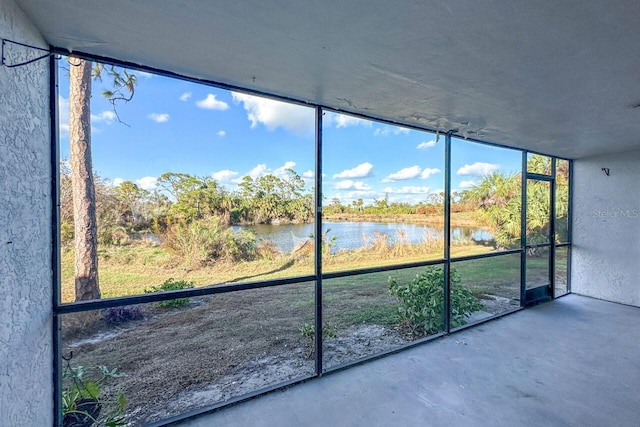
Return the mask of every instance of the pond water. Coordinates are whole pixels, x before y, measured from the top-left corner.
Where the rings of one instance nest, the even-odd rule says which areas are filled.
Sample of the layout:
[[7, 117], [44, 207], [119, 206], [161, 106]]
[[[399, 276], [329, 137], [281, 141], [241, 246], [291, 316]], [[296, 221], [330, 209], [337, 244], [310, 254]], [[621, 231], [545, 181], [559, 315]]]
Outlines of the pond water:
[[[365, 234], [371, 240], [375, 233], [385, 233], [389, 239], [396, 239], [400, 235], [405, 242], [420, 243], [428, 239], [436, 240], [443, 239], [444, 232], [442, 227], [438, 228], [421, 224], [373, 222], [323, 222], [323, 232], [328, 234], [328, 238], [336, 237], [332, 247], [332, 252], [357, 249], [365, 246]], [[314, 232], [314, 224], [296, 224], [276, 225], [258, 224], [250, 226], [233, 226], [234, 230], [250, 229], [254, 230], [259, 240], [269, 240], [284, 253], [289, 253], [292, 249], [312, 236]], [[454, 227], [452, 231], [452, 241], [492, 241], [493, 237], [491, 233], [485, 230], [471, 227]]]

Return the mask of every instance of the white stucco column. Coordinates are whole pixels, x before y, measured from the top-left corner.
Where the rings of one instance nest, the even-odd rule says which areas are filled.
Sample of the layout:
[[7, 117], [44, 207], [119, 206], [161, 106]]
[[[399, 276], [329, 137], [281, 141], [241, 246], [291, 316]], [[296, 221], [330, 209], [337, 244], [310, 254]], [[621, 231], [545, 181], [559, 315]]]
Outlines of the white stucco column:
[[[50, 426], [53, 420], [52, 359], [52, 316], [51, 312], [52, 278], [51, 249], [51, 190], [49, 99], [49, 61], [45, 59], [26, 66], [10, 69], [0, 65], [0, 426]], [[46, 48], [46, 43], [38, 30], [13, 0], [0, 0], [0, 37]], [[28, 55], [25, 49], [9, 54], [11, 60], [16, 55]]]

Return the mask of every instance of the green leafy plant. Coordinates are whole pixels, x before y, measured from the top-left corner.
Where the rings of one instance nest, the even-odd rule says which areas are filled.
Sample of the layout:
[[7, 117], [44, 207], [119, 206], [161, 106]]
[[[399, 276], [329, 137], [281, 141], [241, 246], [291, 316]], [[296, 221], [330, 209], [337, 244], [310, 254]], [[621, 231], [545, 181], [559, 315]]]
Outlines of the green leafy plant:
[[[299, 330], [302, 337], [308, 338], [312, 339], [315, 335], [315, 325], [310, 324], [306, 322]], [[336, 338], [337, 334], [336, 328], [332, 327], [328, 324], [325, 324], [322, 329], [323, 329], [323, 337], [328, 338]]]
[[109, 427], [122, 426], [127, 423], [123, 414], [127, 404], [126, 396], [119, 390], [113, 398], [113, 393], [103, 393], [103, 387], [112, 379], [124, 376], [115, 369], [111, 370], [102, 364], [91, 368], [80, 365], [72, 368], [68, 362], [62, 377], [67, 385], [63, 390], [62, 399], [63, 427], [77, 426], [94, 426], [99, 424]]
[[[338, 236], [334, 235], [329, 236], [332, 231], [331, 227], [327, 229], [321, 236], [321, 247], [323, 255], [327, 256], [331, 255], [331, 252], [337, 240], [338, 240]], [[308, 236], [309, 241], [314, 241], [314, 234], [310, 233]]]
[[[189, 289], [195, 287], [194, 283], [183, 280], [174, 280], [173, 278], [169, 278], [159, 286], [153, 286], [150, 288], [144, 290], [145, 293], [151, 293], [178, 290]], [[157, 306], [165, 308], [178, 308], [186, 306], [189, 302], [189, 298], [179, 298], [175, 299], [157, 302]]]
[[315, 333], [315, 326], [308, 323], [306, 323], [301, 327], [299, 329], [300, 333], [302, 337], [308, 338], [312, 338], [313, 337]]
[[[389, 292], [398, 299], [401, 304], [398, 310], [403, 323], [408, 326], [413, 336], [427, 335], [439, 332], [444, 329], [444, 269], [440, 267], [427, 267], [424, 272], [420, 273], [409, 283], [401, 284], [393, 277], [389, 277]], [[450, 319], [452, 328], [466, 324], [465, 318], [470, 314], [483, 308], [482, 304], [470, 291], [460, 284], [461, 279], [455, 270], [451, 268], [450, 277], [450, 304], [451, 312]]]

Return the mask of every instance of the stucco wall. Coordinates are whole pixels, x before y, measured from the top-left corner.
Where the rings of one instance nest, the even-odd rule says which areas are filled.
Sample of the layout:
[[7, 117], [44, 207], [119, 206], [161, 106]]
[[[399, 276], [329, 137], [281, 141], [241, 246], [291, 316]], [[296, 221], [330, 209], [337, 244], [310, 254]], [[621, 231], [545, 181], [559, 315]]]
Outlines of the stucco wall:
[[[27, 66], [11, 69], [0, 66], [0, 426], [47, 426], [52, 424], [52, 405], [51, 290], [51, 224], [49, 117], [49, 82], [48, 61], [44, 60]], [[0, 0], [0, 37], [44, 47], [48, 47], [38, 31], [13, 0]], [[27, 51], [11, 50], [8, 56], [10, 60], [24, 58]]]
[[[572, 263], [572, 291], [597, 298], [640, 306], [640, 151], [582, 159], [574, 161], [574, 225]], [[601, 168], [609, 168], [609, 177], [603, 172]]]

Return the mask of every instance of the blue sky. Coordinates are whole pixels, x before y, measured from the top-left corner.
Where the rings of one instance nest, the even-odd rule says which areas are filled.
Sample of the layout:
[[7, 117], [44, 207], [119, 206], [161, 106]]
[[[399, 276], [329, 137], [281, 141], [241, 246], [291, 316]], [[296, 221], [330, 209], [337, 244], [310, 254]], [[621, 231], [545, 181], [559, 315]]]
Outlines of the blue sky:
[[[156, 178], [164, 172], [179, 172], [202, 176], [212, 176], [230, 190], [234, 190], [238, 181], [245, 175], [256, 177], [266, 174], [282, 175], [285, 168], [291, 168], [306, 179], [309, 189], [313, 185], [314, 165], [314, 109], [150, 74], [137, 72], [138, 83], [133, 101], [118, 106], [118, 115], [128, 126], [118, 123], [110, 104], [100, 93], [108, 87], [107, 82], [94, 82], [92, 102], [92, 142], [94, 170], [102, 177], [116, 184], [128, 179], [149, 190], [156, 189]], [[387, 195], [390, 201], [415, 203], [444, 188], [444, 136], [436, 142], [436, 135], [343, 115], [326, 112], [323, 119], [323, 192], [328, 203], [335, 196], [345, 203], [362, 198], [366, 205]], [[521, 152], [457, 140], [452, 143], [452, 189], [458, 191], [478, 183], [483, 175], [497, 170], [509, 173], [520, 172]], [[59, 74], [60, 139], [62, 159], [68, 158], [68, 76], [62, 68]], [[68, 66], [65, 60], [61, 60], [61, 66]]]

